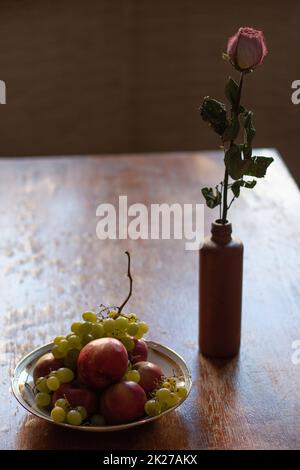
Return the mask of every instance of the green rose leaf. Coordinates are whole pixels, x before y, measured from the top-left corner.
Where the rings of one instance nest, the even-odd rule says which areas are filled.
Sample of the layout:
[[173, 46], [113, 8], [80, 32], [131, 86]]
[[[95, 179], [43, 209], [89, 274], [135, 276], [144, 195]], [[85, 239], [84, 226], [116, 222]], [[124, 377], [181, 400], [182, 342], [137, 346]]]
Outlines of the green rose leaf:
[[228, 123], [225, 105], [222, 103], [209, 97], [205, 97], [202, 104], [200, 108], [200, 114], [203, 120], [209, 123], [209, 125], [213, 128], [215, 132], [222, 136], [224, 132], [228, 125]]
[[235, 180], [239, 180], [246, 172], [248, 168], [251, 163], [251, 160], [246, 160], [242, 159], [241, 150], [239, 145], [234, 144], [226, 151], [224, 160], [226, 168], [231, 178]]
[[248, 181], [242, 180], [237, 180], [232, 184], [231, 189], [235, 197], [238, 198], [240, 194], [240, 188], [243, 187], [251, 189], [256, 185], [257, 181], [255, 180]]
[[245, 141], [243, 149], [243, 153], [245, 158], [250, 158], [252, 154], [252, 142], [256, 132], [255, 127], [254, 129], [252, 118], [253, 120], [253, 114], [251, 111], [245, 110], [242, 114], [242, 119], [241, 121], [244, 128], [244, 136], [245, 134], [244, 141]]
[[223, 142], [234, 140], [238, 135], [240, 127], [239, 122], [237, 115], [233, 115], [233, 116], [230, 123], [226, 129], [222, 137]]
[[215, 194], [214, 191], [212, 188], [208, 188], [206, 187], [202, 189], [202, 193], [206, 201], [207, 206], [212, 209], [221, 204], [221, 192], [220, 192], [217, 187], [216, 190]]
[[244, 174], [249, 176], [253, 176], [257, 178], [261, 178], [265, 176], [267, 169], [274, 159], [272, 157], [254, 156], [254, 157], [246, 161], [251, 163]]

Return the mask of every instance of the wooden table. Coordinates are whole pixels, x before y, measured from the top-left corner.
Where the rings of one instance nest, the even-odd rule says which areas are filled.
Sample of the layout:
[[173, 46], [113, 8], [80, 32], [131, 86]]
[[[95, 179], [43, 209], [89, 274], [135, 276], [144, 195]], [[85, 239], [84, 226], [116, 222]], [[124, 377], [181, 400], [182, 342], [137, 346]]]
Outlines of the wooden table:
[[[266, 179], [259, 182], [255, 190], [243, 190], [230, 215], [235, 233], [245, 242], [245, 255], [242, 347], [239, 357], [227, 362], [211, 361], [199, 356], [197, 342], [198, 310], [198, 253], [185, 251], [183, 241], [156, 241], [98, 240], [95, 231], [97, 222], [96, 209], [101, 202], [117, 203], [119, 194], [128, 195], [128, 202], [154, 203], [165, 202], [195, 203], [202, 202], [200, 190], [203, 185], [212, 185], [221, 180], [223, 170], [222, 155], [217, 152], [81, 157], [8, 159], [0, 161], [1, 241], [0, 249], [1, 323], [0, 444], [3, 449], [59, 449], [63, 448], [100, 449], [237, 449], [300, 448], [300, 367], [291, 362], [292, 342], [300, 338], [299, 310], [300, 298], [300, 196], [296, 185], [275, 150], [261, 150], [261, 154], [270, 154], [276, 159]], [[151, 326], [149, 337], [176, 349], [186, 360], [192, 372], [194, 383], [190, 397], [179, 410], [153, 424], [125, 432], [103, 435], [64, 430], [30, 415], [19, 406], [10, 391], [10, 377], [16, 362], [33, 348], [51, 340], [56, 335], [66, 332], [71, 321], [77, 319], [85, 309], [103, 303], [112, 304], [121, 303], [127, 292], [125, 248], [131, 252], [134, 281], [134, 293], [129, 308], [141, 315]], [[206, 233], [217, 213], [206, 209]]]

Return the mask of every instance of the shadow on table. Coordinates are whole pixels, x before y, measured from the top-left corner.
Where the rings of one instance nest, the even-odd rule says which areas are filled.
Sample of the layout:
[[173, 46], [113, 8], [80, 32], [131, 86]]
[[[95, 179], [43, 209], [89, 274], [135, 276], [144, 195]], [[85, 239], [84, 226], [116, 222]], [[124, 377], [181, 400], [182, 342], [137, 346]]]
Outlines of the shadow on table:
[[130, 429], [124, 431], [104, 433], [95, 433], [66, 429], [44, 421], [34, 416], [27, 415], [22, 424], [16, 438], [16, 449], [25, 450], [45, 450], [50, 449], [54, 450], [77, 449], [117, 450], [152, 449], [174, 449], [179, 448], [184, 449], [188, 446], [186, 438], [184, 423], [179, 413], [175, 412], [167, 416], [162, 417], [159, 421], [143, 425], [136, 428]]
[[239, 395], [239, 386], [240, 360], [239, 356], [233, 358], [221, 360], [219, 359], [208, 359], [198, 355], [198, 361], [197, 368], [198, 378], [197, 382], [199, 401], [199, 422], [201, 422], [201, 430], [205, 438], [205, 448], [230, 448], [230, 443], [232, 430], [229, 424], [237, 418], [240, 412]]

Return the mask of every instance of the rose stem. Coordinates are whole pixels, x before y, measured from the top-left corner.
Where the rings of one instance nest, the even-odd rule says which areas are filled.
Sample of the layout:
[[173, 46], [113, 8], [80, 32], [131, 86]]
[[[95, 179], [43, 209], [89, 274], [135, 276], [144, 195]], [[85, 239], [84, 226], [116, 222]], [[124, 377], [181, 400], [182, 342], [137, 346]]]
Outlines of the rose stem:
[[[222, 224], [226, 224], [227, 218], [227, 212], [229, 208], [227, 205], [228, 183], [229, 175], [227, 169], [225, 168], [224, 180], [223, 185], [223, 207]], [[236, 102], [236, 106], [232, 108], [232, 114], [238, 114], [240, 103], [241, 94], [243, 82], [244, 74], [245, 73], [241, 72], [240, 79], [238, 87], [238, 94]], [[231, 140], [230, 143], [230, 148], [231, 148], [235, 141]]]

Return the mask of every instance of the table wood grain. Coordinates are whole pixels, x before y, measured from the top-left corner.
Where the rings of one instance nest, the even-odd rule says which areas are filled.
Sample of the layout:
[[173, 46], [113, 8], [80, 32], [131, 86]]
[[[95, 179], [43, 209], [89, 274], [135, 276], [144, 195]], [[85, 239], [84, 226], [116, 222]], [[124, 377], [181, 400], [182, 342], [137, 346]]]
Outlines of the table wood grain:
[[[231, 212], [234, 233], [244, 241], [245, 250], [242, 343], [240, 355], [231, 361], [211, 361], [200, 356], [198, 350], [198, 251], [185, 251], [183, 241], [153, 240], [98, 240], [96, 236], [96, 207], [103, 202], [117, 204], [119, 195], [128, 195], [128, 203], [190, 203], [203, 202], [200, 189], [204, 185], [213, 185], [221, 179], [223, 168], [221, 152], [211, 152], [108, 156], [80, 156], [68, 158], [1, 159], [0, 164], [0, 286], [1, 290], [0, 399], [0, 443], [2, 449], [237, 449], [300, 448], [300, 367], [291, 362], [293, 340], [299, 339], [300, 268], [299, 261], [300, 229], [300, 197], [298, 189], [276, 151], [262, 149], [261, 154], [272, 155], [275, 159], [267, 178], [259, 182], [255, 190], [244, 190]], [[131, 251], [134, 291], [129, 307], [152, 325], [148, 337], [173, 348], [185, 358], [192, 372], [194, 384], [190, 397], [178, 410], [156, 422], [137, 429], [111, 434], [90, 434], [62, 429], [28, 414], [11, 395], [10, 378], [16, 362], [32, 349], [67, 331], [68, 325], [86, 309], [103, 303], [116, 305], [121, 302], [127, 293], [125, 249]], [[210, 222], [217, 216], [213, 211], [205, 210], [205, 231], [209, 231]]]

